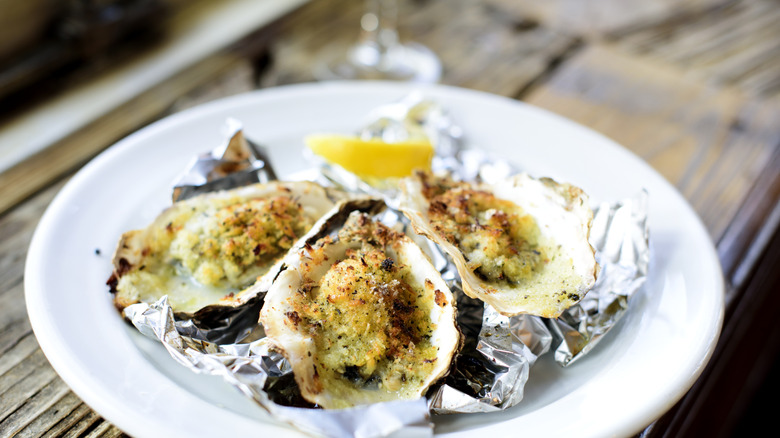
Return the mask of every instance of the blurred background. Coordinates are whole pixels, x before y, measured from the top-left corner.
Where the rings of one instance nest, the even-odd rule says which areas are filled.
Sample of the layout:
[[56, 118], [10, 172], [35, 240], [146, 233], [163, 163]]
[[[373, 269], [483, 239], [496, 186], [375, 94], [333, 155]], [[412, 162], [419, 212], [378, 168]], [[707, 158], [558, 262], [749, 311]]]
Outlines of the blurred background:
[[[523, 99], [570, 58], [585, 52], [594, 62], [614, 63], [648, 74], [642, 66], [616, 61], [642, 59], [651, 68], [669, 69], [705, 91], [674, 89], [671, 94], [694, 105], [715, 99], [701, 84], [724, 87], [742, 96], [763, 100], [776, 98], [780, 92], [780, 9], [776, 0], [553, 0], [542, 2], [526, 0], [401, 0], [398, 4], [384, 0], [190, 0], [0, 0], [0, 170], [7, 169], [133, 100], [148, 99], [134, 108], [131, 130], [164, 114], [207, 100], [252, 89], [321, 79], [316, 66], [325, 57], [339, 55], [363, 37], [389, 44], [382, 26], [396, 28], [402, 40], [421, 43], [433, 51], [439, 63], [434, 79], [443, 83], [472, 88]], [[383, 11], [394, 18], [373, 23], [365, 20], [366, 11]], [[704, 136], [705, 126], [720, 115], [698, 120]], [[651, 158], [670, 159], [655, 150]], [[654, 98], [658, 111], [669, 110]]]
[[[162, 117], [210, 100], [262, 88], [344, 77], [436, 82], [489, 92], [537, 105], [601, 132], [645, 159], [684, 195], [700, 215], [718, 250], [728, 285], [726, 319], [720, 345], [702, 380], [674, 410], [645, 432], [645, 436], [738, 436], [761, 429], [772, 421], [770, 397], [778, 392], [780, 331], [773, 322], [778, 304], [778, 235], [780, 187], [780, 0], [211, 0], [0, 0], [0, 254], [0, 329], [0, 353], [12, 352], [0, 357], [0, 388], [13, 388], [10, 372], [26, 363], [36, 350], [24, 311], [22, 284], [24, 258], [32, 231], [46, 205], [69, 177], [91, 158], [121, 138]], [[59, 381], [50, 377], [0, 402], [0, 436], [121, 434], [78, 400], [63, 384], [54, 396], [39, 395]], [[399, 67], [401, 54], [414, 55], [411, 64]], [[333, 68], [337, 60], [360, 64]], [[421, 66], [423, 73], [415, 74], [412, 64]]]

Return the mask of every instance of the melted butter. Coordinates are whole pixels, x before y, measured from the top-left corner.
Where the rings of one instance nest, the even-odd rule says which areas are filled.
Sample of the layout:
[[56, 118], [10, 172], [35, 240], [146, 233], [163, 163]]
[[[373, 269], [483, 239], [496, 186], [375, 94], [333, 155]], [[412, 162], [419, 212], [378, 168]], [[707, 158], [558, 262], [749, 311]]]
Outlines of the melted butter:
[[163, 295], [160, 291], [166, 291], [164, 295], [168, 295], [168, 302], [176, 311], [191, 313], [218, 301], [231, 293], [239, 292], [239, 288], [217, 288], [203, 285], [199, 283], [190, 275], [178, 275], [175, 270], [158, 264], [158, 270], [136, 270], [125, 275], [119, 280], [118, 289], [127, 294], [131, 294], [143, 302], [153, 302], [157, 300]]

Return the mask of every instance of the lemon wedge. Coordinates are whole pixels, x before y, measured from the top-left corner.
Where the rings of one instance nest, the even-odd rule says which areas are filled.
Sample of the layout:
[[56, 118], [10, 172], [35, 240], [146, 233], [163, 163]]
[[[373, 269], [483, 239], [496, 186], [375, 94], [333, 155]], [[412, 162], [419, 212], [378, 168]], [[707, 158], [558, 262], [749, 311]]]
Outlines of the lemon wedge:
[[327, 134], [308, 135], [305, 139], [306, 145], [315, 153], [331, 163], [337, 164], [345, 169], [362, 177], [386, 178], [410, 176], [415, 169], [430, 169], [432, 159], [434, 155], [434, 149], [430, 141], [424, 138], [414, 139], [396, 143], [389, 143], [376, 139], [365, 140], [355, 136]]

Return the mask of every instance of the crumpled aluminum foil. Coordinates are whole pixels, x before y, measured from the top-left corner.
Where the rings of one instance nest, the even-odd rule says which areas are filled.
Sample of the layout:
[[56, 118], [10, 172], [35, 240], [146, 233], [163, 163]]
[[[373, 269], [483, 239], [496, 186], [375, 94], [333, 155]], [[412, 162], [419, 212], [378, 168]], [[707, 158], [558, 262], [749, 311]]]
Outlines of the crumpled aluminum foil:
[[[467, 297], [459, 287], [454, 289], [458, 298], [458, 323], [465, 336], [465, 344], [444, 384], [431, 396], [429, 406], [432, 412], [439, 414], [490, 412], [501, 410], [515, 405], [522, 400], [524, 386], [528, 379], [531, 367], [538, 357], [549, 350], [552, 337], [541, 318], [531, 316], [509, 317], [501, 315], [492, 308], [477, 300]], [[481, 319], [474, 320], [480, 309], [482, 313]]]
[[647, 276], [649, 261], [649, 247], [647, 219], [647, 192], [643, 191], [631, 198], [613, 204], [603, 203], [594, 212], [590, 241], [596, 252], [596, 258], [601, 270], [594, 286], [580, 302], [567, 310], [557, 319], [547, 321], [548, 326], [555, 335], [558, 345], [555, 350], [555, 361], [563, 366], [567, 366], [584, 356], [595, 347], [604, 336], [623, 316], [628, 309], [630, 297], [644, 284]]
[[219, 376], [264, 407], [277, 419], [287, 422], [303, 432], [316, 436], [337, 437], [379, 437], [402, 432], [402, 436], [421, 437], [431, 436], [433, 431], [425, 399], [381, 403], [341, 410], [326, 410], [288, 405], [292, 403], [301, 403], [296, 397], [297, 388], [294, 382], [290, 365], [279, 353], [270, 350], [265, 338], [246, 343], [230, 344], [217, 344], [181, 335], [176, 329], [176, 323], [173, 312], [167, 301], [167, 297], [163, 297], [158, 302], [150, 304], [144, 303], [133, 304], [125, 309], [125, 315], [143, 334], [158, 339], [175, 360], [197, 373]]
[[[391, 226], [403, 229], [425, 249], [457, 297], [459, 326], [464, 335], [464, 345], [446, 379], [428, 393], [428, 398], [410, 402], [383, 403], [345, 410], [312, 409], [300, 396], [291, 374], [291, 367], [281, 355], [268, 349], [259, 324], [247, 339], [248, 330], [232, 331], [231, 315], [218, 332], [176, 319], [164, 298], [153, 304], [138, 303], [125, 309], [125, 315], [142, 333], [160, 340], [172, 357], [195, 372], [221, 376], [276, 417], [307, 433], [324, 436], [430, 436], [433, 431], [429, 414], [492, 412], [514, 406], [522, 400], [524, 387], [531, 373], [530, 369], [540, 355], [554, 350], [556, 362], [565, 367], [586, 355], [625, 313], [631, 295], [640, 288], [647, 274], [648, 248], [646, 218], [646, 194], [612, 204], [606, 203], [596, 207], [591, 241], [602, 270], [596, 285], [583, 301], [555, 321], [526, 315], [508, 318], [499, 314], [490, 306], [466, 296], [462, 291], [457, 273], [449, 259], [431, 242], [413, 233], [405, 217], [397, 211], [397, 191], [391, 186], [376, 187], [337, 166], [319, 163], [320, 179], [351, 192], [383, 197], [390, 208], [383, 213], [381, 220]], [[433, 169], [448, 171], [457, 179], [492, 183], [519, 171], [512, 164], [480, 150], [466, 149], [463, 132], [441, 107], [417, 92], [402, 100], [376, 109], [358, 135], [394, 141], [421, 135], [429, 136], [436, 148]], [[197, 158], [176, 185], [174, 199], [183, 199], [197, 194], [277, 178], [263, 150], [243, 138], [239, 122], [228, 121], [228, 142], [211, 153]], [[240, 163], [239, 172], [220, 178], [214, 173], [226, 162]]]
[[272, 181], [278, 179], [271, 165], [267, 154], [263, 147], [252, 142], [244, 137], [241, 122], [234, 119], [227, 119], [224, 129], [226, 141], [208, 153], [195, 157], [186, 170], [177, 180], [174, 186], [172, 198], [173, 202], [190, 198], [197, 195], [214, 191], [224, 190], [254, 183]]
[[[587, 354], [622, 317], [628, 308], [628, 300], [642, 285], [646, 279], [649, 260], [647, 217], [647, 193], [643, 191], [632, 198], [611, 204], [603, 203], [594, 209], [594, 219], [590, 239], [602, 271], [594, 287], [581, 302], [569, 309], [556, 320], [543, 320], [554, 336], [555, 362], [565, 367]], [[417, 91], [396, 102], [378, 108], [370, 114], [368, 123], [358, 134], [365, 138], [380, 138], [387, 142], [401, 141], [412, 137], [427, 136], [437, 148], [432, 167], [434, 171], [447, 171], [455, 179], [493, 184], [521, 171], [514, 164], [479, 149], [466, 149], [463, 132], [442, 107]], [[389, 205], [394, 206], [396, 191], [379, 190], [366, 184], [352, 183], [351, 189], [376, 195], [377, 191], [390, 198]], [[533, 332], [533, 336], [526, 336], [528, 342], [546, 344], [549, 334]], [[336, 165], [322, 164], [326, 172]], [[494, 405], [508, 407], [515, 403], [497, 403]], [[339, 178], [330, 178], [339, 185]]]

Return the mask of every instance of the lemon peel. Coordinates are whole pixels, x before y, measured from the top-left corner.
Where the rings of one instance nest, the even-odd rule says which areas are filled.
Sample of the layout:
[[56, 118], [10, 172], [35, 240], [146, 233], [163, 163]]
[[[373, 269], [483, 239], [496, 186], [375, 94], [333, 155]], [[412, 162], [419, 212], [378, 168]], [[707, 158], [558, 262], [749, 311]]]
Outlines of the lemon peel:
[[426, 138], [417, 138], [395, 143], [388, 143], [378, 139], [365, 139], [355, 136], [332, 134], [315, 134], [307, 136], [304, 140], [307, 146], [315, 153], [331, 163], [339, 165], [345, 169], [361, 177], [386, 178], [398, 178], [408, 176], [416, 169], [430, 169], [434, 151], [433, 144]]

